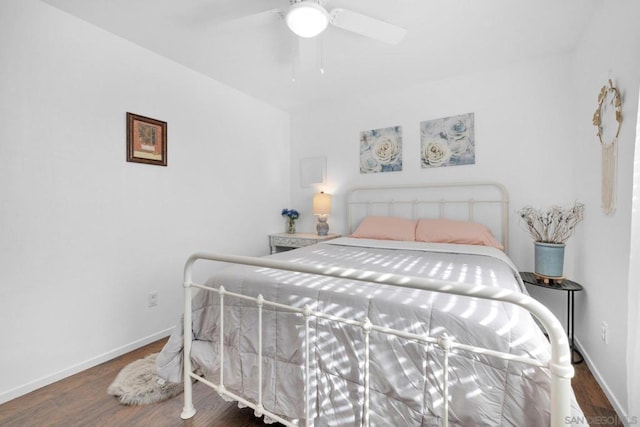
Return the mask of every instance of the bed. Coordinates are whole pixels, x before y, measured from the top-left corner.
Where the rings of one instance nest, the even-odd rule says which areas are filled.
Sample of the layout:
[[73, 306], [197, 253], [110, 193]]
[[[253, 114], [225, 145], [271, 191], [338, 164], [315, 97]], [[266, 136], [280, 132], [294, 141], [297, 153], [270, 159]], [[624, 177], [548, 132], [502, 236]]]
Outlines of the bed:
[[[221, 396], [253, 408], [258, 416], [287, 425], [426, 425], [563, 425], [583, 418], [569, 384], [573, 373], [567, 339], [559, 321], [543, 306], [528, 296], [515, 267], [503, 250], [508, 241], [508, 196], [503, 186], [493, 183], [361, 188], [351, 190], [346, 197], [346, 226], [351, 236], [261, 258], [228, 255], [194, 254], [185, 266], [185, 316], [158, 358], [158, 372], [166, 380], [185, 383], [183, 418], [194, 416], [191, 381], [200, 381], [214, 388]], [[220, 270], [204, 284], [193, 283], [191, 269], [198, 259], [234, 264]], [[529, 312], [547, 329], [548, 340]]]

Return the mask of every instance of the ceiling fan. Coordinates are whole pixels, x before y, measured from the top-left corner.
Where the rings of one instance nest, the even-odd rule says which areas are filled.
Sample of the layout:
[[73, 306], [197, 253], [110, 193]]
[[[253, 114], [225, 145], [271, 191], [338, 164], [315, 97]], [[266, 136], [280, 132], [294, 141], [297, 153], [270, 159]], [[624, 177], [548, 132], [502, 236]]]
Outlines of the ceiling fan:
[[329, 25], [392, 45], [398, 44], [402, 40], [406, 33], [405, 29], [378, 19], [349, 10], [341, 8], [335, 8], [329, 11], [324, 6], [327, 0], [290, 0], [290, 6], [285, 9], [274, 9], [247, 16], [234, 21], [258, 22], [271, 19], [276, 16], [279, 20], [283, 19], [290, 30], [297, 35], [304, 38], [312, 38], [322, 33]]

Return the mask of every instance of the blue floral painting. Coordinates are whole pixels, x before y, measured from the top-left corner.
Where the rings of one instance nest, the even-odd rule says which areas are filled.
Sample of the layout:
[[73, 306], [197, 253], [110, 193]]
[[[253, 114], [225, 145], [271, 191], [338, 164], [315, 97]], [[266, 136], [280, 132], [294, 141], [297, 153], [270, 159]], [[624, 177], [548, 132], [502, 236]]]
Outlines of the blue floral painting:
[[372, 173], [402, 171], [402, 130], [401, 126], [384, 128], [360, 132], [360, 173]]
[[466, 114], [420, 122], [421, 137], [421, 168], [428, 168], [475, 164], [474, 112]]

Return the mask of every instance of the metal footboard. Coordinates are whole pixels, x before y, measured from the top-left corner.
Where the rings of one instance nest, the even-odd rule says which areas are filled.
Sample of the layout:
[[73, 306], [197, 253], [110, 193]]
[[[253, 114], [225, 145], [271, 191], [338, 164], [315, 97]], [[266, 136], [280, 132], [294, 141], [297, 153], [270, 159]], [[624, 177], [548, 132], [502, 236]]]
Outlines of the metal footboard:
[[[441, 419], [444, 426], [448, 426], [448, 360], [450, 352], [456, 349], [498, 357], [503, 359], [549, 369], [551, 376], [551, 426], [556, 427], [566, 425], [566, 420], [570, 415], [571, 379], [574, 374], [567, 337], [559, 320], [543, 305], [527, 295], [513, 291], [478, 285], [471, 285], [447, 281], [336, 267], [311, 266], [265, 258], [199, 253], [191, 256], [186, 263], [184, 273], [184, 405], [181, 417], [186, 420], [196, 413], [192, 398], [192, 379], [202, 382], [215, 390], [221, 395], [232, 399], [254, 409], [257, 416], [264, 415], [287, 426], [297, 425], [264, 408], [262, 401], [262, 363], [258, 364], [259, 385], [257, 402], [252, 402], [226, 389], [224, 383], [224, 339], [224, 305], [226, 296], [255, 302], [258, 312], [258, 360], [262, 361], [262, 311], [264, 306], [269, 306], [282, 310], [298, 313], [305, 318], [305, 413], [305, 425], [313, 425], [310, 407], [312, 399], [309, 374], [310, 318], [325, 319], [361, 328], [364, 334], [364, 386], [362, 426], [369, 427], [369, 336], [372, 331], [388, 334], [426, 344], [438, 345], [443, 351], [443, 401]], [[423, 336], [372, 324], [369, 319], [347, 319], [312, 310], [309, 306], [301, 308], [266, 300], [260, 295], [253, 297], [227, 291], [223, 287], [213, 288], [192, 282], [192, 266], [198, 260], [205, 260], [246, 265], [311, 274], [432, 291], [506, 302], [520, 306], [533, 314], [547, 331], [551, 346], [551, 357], [547, 364], [531, 358], [455, 342], [445, 334], [439, 337]], [[193, 373], [191, 363], [192, 323], [192, 288], [216, 292], [220, 299], [220, 376], [217, 385]]]

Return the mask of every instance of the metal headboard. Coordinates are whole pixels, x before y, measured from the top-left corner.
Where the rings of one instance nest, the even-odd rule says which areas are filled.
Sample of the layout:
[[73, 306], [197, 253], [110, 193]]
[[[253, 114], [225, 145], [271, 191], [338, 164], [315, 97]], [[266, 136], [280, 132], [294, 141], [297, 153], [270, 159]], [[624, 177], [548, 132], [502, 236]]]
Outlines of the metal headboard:
[[356, 187], [347, 191], [347, 229], [350, 234], [365, 216], [375, 215], [380, 216], [393, 216], [410, 219], [431, 218], [445, 218], [478, 222], [486, 225], [504, 246], [506, 253], [508, 246], [509, 200], [507, 188], [498, 182], [471, 182], [467, 183], [444, 183], [386, 186]]

